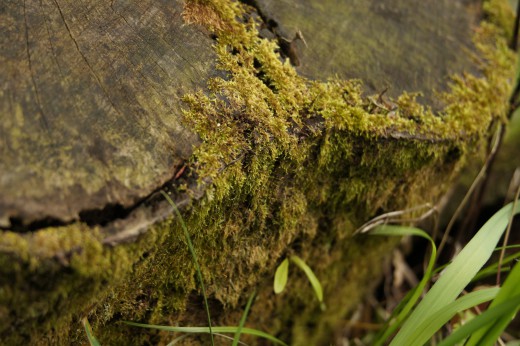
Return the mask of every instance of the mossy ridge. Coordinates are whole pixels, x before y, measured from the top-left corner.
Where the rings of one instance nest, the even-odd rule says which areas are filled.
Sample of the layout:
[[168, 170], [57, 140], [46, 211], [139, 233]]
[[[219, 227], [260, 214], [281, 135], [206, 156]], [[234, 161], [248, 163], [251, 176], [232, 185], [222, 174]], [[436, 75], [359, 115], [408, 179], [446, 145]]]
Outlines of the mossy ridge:
[[[479, 78], [470, 75], [454, 76], [451, 86], [451, 92], [440, 95], [447, 105], [441, 114], [433, 114], [431, 110], [416, 102], [413, 94], [404, 94], [395, 101], [397, 109], [393, 111], [384, 109], [363, 96], [360, 82], [333, 80], [327, 83], [310, 82], [298, 76], [288, 61], [282, 62], [273, 52], [277, 49], [273, 42], [259, 38], [253, 20], [245, 18], [246, 23], [240, 23], [234, 18], [243, 18], [246, 14], [239, 4], [230, 5], [224, 1], [188, 2], [188, 21], [203, 23], [204, 19], [192, 14], [214, 12], [213, 18], [218, 17], [226, 23], [225, 30], [215, 29], [219, 40], [216, 46], [220, 61], [219, 67], [229, 73], [229, 79], [216, 78], [209, 82], [214, 95], [206, 96], [201, 93], [185, 96], [185, 100], [192, 106], [186, 114], [189, 124], [193, 126], [204, 142], [194, 155], [194, 159], [202, 176], [216, 177], [219, 173], [223, 163], [233, 162], [240, 154], [249, 151], [261, 152], [265, 149], [274, 157], [280, 152], [299, 163], [303, 162], [308, 155], [299, 136], [310, 137], [330, 136], [330, 132], [343, 131], [364, 141], [375, 143], [393, 138], [403, 138], [411, 142], [447, 142], [465, 152], [468, 141], [473, 146], [486, 135], [492, 122], [503, 117], [507, 105], [506, 100], [511, 89], [515, 57], [508, 49], [506, 40], [496, 38], [504, 32], [496, 25], [488, 22], [482, 24], [474, 39], [481, 56], [478, 65], [485, 77]], [[319, 162], [322, 166], [339, 153], [322, 147]], [[512, 16], [502, 8], [502, 13], [488, 16], [492, 18]], [[311, 126], [320, 118], [324, 119], [324, 127]], [[258, 171], [257, 167], [250, 165], [252, 172]], [[429, 151], [430, 144], [424, 146], [424, 150]], [[430, 150], [432, 155], [437, 155], [436, 150]], [[409, 165], [402, 159], [400, 165]], [[498, 6], [494, 0], [492, 8]], [[487, 1], [485, 9], [490, 8]]]
[[[362, 96], [360, 82], [332, 80], [327, 83], [310, 82], [298, 76], [289, 63], [280, 61], [274, 43], [258, 38], [254, 23], [243, 6], [234, 2], [214, 1], [210, 2], [187, 2], [187, 20], [206, 23], [217, 33], [220, 68], [229, 72], [229, 78], [210, 81], [214, 95], [194, 94], [184, 97], [190, 106], [185, 117], [205, 141], [192, 160], [200, 175], [212, 177], [214, 184], [187, 217], [211, 299], [217, 306], [213, 312], [215, 321], [237, 324], [239, 313], [233, 313], [250, 287], [263, 282], [258, 304], [253, 307], [251, 321], [275, 333], [293, 337], [296, 344], [327, 337], [338, 321], [363, 294], [355, 283], [376, 277], [379, 260], [389, 245], [350, 237], [357, 226], [380, 210], [392, 210], [435, 200], [467, 157], [486, 140], [489, 125], [500, 116], [509, 92], [513, 57], [495, 25], [483, 24], [477, 35], [477, 43], [483, 54], [482, 69], [485, 78], [462, 76], [454, 79], [451, 93], [444, 96], [448, 105], [442, 115], [434, 115], [406, 94], [396, 101], [400, 111], [391, 114]], [[158, 340], [162, 334], [132, 329], [111, 322], [119, 319], [189, 325], [204, 323], [189, 295], [197, 290], [190, 258], [179, 228], [170, 220], [154, 226], [138, 242], [113, 249], [101, 247], [99, 234], [82, 225], [38, 231], [41, 243], [14, 235], [8, 246], [15, 254], [23, 253], [24, 265], [33, 264], [32, 270], [21, 271], [13, 267], [8, 256], [2, 255], [2, 277], [16, 276], [20, 284], [59, 273], [59, 265], [54, 264], [55, 248], [69, 249], [79, 245], [87, 249], [70, 257], [70, 277], [59, 276], [53, 287], [35, 303], [21, 292], [0, 292], [0, 302], [29, 315], [15, 317], [33, 319], [36, 325], [17, 331], [10, 341], [27, 340], [27, 333], [34, 333], [31, 340], [46, 344], [84, 338], [82, 330], [69, 321], [89, 312], [97, 336], [106, 344], [144, 343]], [[270, 285], [277, 259], [292, 251], [296, 252], [312, 266], [323, 284], [329, 309], [325, 314], [318, 314], [318, 304], [312, 307], [312, 291], [303, 277], [290, 277], [289, 295], [273, 297]], [[264, 320], [275, 309], [282, 317], [273, 324], [271, 318]], [[314, 323], [312, 340], [305, 327]], [[8, 320], [9, 311], [0, 311], [0, 316]], [[40, 339], [42, 330], [49, 331], [47, 339]], [[37, 243], [43, 251], [35, 253]], [[55, 241], [61, 244], [57, 247], [49, 245]], [[431, 167], [444, 168], [435, 172]]]
[[[396, 100], [397, 110], [382, 109], [371, 100], [362, 96], [362, 85], [356, 81], [332, 80], [326, 83], [308, 81], [298, 75], [287, 60], [283, 61], [273, 53], [277, 49], [272, 42], [258, 37], [255, 22], [246, 15], [247, 11], [238, 4], [230, 5], [226, 2], [190, 2], [187, 6], [205, 6], [206, 10], [192, 10], [191, 14], [214, 11], [227, 24], [223, 30], [215, 29], [218, 40], [216, 48], [220, 61], [219, 67], [228, 72], [228, 79], [217, 78], [210, 81], [211, 96], [200, 93], [185, 96], [190, 108], [186, 113], [187, 122], [201, 135], [203, 143], [196, 151], [192, 162], [204, 176], [212, 176], [219, 206], [227, 198], [243, 191], [250, 197], [250, 205], [262, 230], [262, 215], [269, 215], [265, 201], [280, 201], [282, 208], [293, 203], [319, 223], [334, 220], [347, 211], [354, 225], [379, 210], [399, 209], [427, 202], [434, 203], [469, 157], [476, 154], [487, 142], [492, 124], [503, 119], [512, 85], [515, 56], [508, 48], [503, 30], [494, 22], [484, 22], [475, 35], [475, 44], [481, 56], [478, 66], [484, 77], [479, 78], [471, 75], [454, 76], [449, 92], [441, 95], [447, 106], [440, 114], [435, 114], [428, 108], [416, 102], [413, 94], [404, 94]], [[322, 254], [324, 249], [315, 241], [328, 237], [335, 238], [333, 230], [329, 235], [320, 234], [309, 247], [299, 249], [306, 257], [320, 260], [332, 266], [345, 261], [328, 261]], [[299, 220], [292, 215], [278, 217], [285, 245], [306, 232], [323, 232], [323, 227], [314, 229], [284, 229], [287, 220]], [[286, 321], [304, 324], [309, 315], [289, 311]], [[309, 332], [302, 328], [294, 334], [303, 342], [309, 342]], [[221, 170], [222, 166], [238, 159], [242, 169]], [[270, 246], [270, 255], [276, 257], [285, 250]], [[291, 201], [283, 202], [284, 196], [298, 194], [297, 203]], [[328, 322], [321, 321], [319, 328], [311, 332], [319, 336]], [[502, 6], [502, 13], [487, 18], [512, 16]], [[272, 182], [285, 175], [291, 177], [281, 184]], [[347, 310], [351, 303], [345, 302], [339, 316]], [[191, 21], [204, 22], [190, 16]]]

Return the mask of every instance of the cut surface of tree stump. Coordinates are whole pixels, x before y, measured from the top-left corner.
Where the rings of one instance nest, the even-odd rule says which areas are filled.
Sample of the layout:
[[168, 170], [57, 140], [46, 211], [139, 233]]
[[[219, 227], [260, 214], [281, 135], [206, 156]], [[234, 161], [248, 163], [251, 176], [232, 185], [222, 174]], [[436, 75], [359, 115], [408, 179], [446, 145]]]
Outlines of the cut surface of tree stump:
[[[172, 341], [170, 335], [121, 325], [120, 320], [197, 327], [207, 322], [193, 263], [178, 219], [159, 191], [167, 192], [181, 210], [200, 262], [214, 325], [237, 325], [250, 293], [257, 292], [248, 323], [296, 345], [328, 343], [341, 321], [378, 280], [381, 261], [395, 242], [353, 234], [362, 224], [380, 213], [437, 203], [468, 159], [482, 154], [496, 122], [504, 115], [516, 59], [507, 46], [513, 14], [505, 1], [372, 1], [149, 1], [26, 1], [0, 4], [0, 336], [8, 344], [68, 344], [86, 341], [81, 321], [88, 317], [102, 344], [153, 344]], [[271, 282], [277, 265], [290, 255], [299, 255], [315, 272], [324, 287], [326, 311], [321, 313], [307, 278], [291, 270], [287, 293], [274, 295]], [[205, 344], [203, 337], [189, 342]]]
[[299, 72], [308, 78], [325, 80], [336, 75], [343, 79], [360, 78], [370, 93], [379, 93], [388, 88], [388, 94], [396, 97], [404, 91], [423, 93], [426, 105], [438, 102], [432, 91], [445, 91], [450, 75], [473, 69], [467, 55], [474, 51], [471, 41], [472, 31], [478, 23], [479, 5], [477, 1], [457, 0], [423, 1], [412, 4], [408, 1], [397, 1], [383, 2], [375, 0], [365, 1], [299, 1], [296, 5], [293, 1], [259, 0], [257, 6], [268, 27], [277, 34], [282, 47], [292, 56]]
[[66, 2], [52, 1], [27, 1], [23, 7], [18, 2], [7, 2], [3, 7], [0, 63], [2, 67], [2, 124], [0, 131], [3, 142], [1, 146], [0, 225], [4, 227], [22, 226], [47, 219], [65, 222], [79, 219], [80, 214], [112, 207], [124, 209], [133, 206], [172, 177], [173, 170], [189, 158], [197, 138], [194, 133], [182, 126], [180, 98], [188, 91], [205, 86], [207, 79], [215, 73], [215, 55], [211, 49], [212, 39], [199, 27], [184, 25], [182, 21], [182, 2], [160, 1], [129, 2], [123, 1]]

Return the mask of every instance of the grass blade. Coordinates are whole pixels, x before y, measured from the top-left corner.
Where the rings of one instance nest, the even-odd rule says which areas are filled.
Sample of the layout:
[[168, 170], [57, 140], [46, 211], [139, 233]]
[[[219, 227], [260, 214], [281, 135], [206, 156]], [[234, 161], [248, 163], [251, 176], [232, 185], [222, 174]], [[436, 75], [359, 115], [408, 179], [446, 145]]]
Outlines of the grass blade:
[[[200, 334], [208, 334], [211, 330], [207, 327], [180, 327], [168, 326], [156, 325], [144, 324], [126, 321], [123, 321], [125, 324], [137, 327], [162, 330], [164, 331], [177, 332], [191, 333]], [[276, 344], [284, 346], [288, 346], [286, 343], [269, 334], [255, 329], [243, 327], [242, 330], [242, 334], [246, 334], [266, 339]], [[235, 326], [216, 326], [212, 328], [212, 332], [219, 333], [236, 333], [239, 327]]]
[[100, 346], [100, 344], [93, 334], [92, 329], [87, 318], [86, 317], [82, 319], [82, 323], [86, 332], [89, 343], [92, 346]]
[[[477, 273], [473, 279], [472, 278], [472, 282], [476, 282], [482, 279], [483, 278], [496, 274], [498, 270], [498, 262], [489, 265]], [[503, 259], [501, 271], [505, 272], [509, 271], [509, 269], [506, 265], [510, 264], [517, 259], [520, 258], [520, 252], [516, 253], [508, 256]]]
[[275, 294], [279, 294], [280, 293], [284, 290], [288, 280], [289, 260], [286, 258], [278, 267], [276, 270], [274, 280], [274, 290]]
[[[453, 346], [464, 340], [470, 335], [482, 328], [493, 323], [497, 319], [507, 314], [509, 314], [517, 307], [514, 305], [520, 305], [520, 294], [507, 302], [497, 305], [494, 307], [487, 310], [462, 326], [455, 331], [437, 346]], [[484, 345], [483, 340], [479, 340], [479, 345]]]
[[402, 308], [402, 309], [397, 315], [393, 323], [385, 329], [384, 333], [374, 342], [374, 346], [381, 345], [399, 328], [410, 312], [420, 297], [426, 285], [429, 281], [431, 277], [436, 257], [436, 249], [435, 244], [431, 237], [425, 232], [417, 228], [404, 226], [382, 225], [375, 229], [369, 234], [374, 235], [399, 236], [419, 236], [428, 240], [432, 246], [432, 252], [426, 269], [422, 279], [411, 294], [406, 304]]
[[416, 335], [414, 333], [414, 338], [406, 341], [408, 345], [423, 345], [455, 315], [460, 312], [489, 301], [496, 297], [499, 291], [499, 287], [493, 287], [491, 288], [485, 289], [472, 292], [462, 297], [447, 305], [442, 309], [431, 315], [429, 319], [418, 326]]
[[253, 292], [249, 298], [246, 307], [239, 323], [239, 326], [237, 332], [236, 332], [234, 337], [232, 346], [237, 346], [239, 342], [241, 333], [244, 326], [251, 306], [255, 296], [255, 292]]
[[520, 244], [511, 244], [513, 245], [508, 245], [504, 247], [503, 246], [495, 248], [495, 251], [499, 251], [503, 249], [509, 250], [514, 249], [520, 249]]
[[209, 332], [211, 339], [211, 345], [214, 346], [214, 340], [213, 336], [211, 320], [209, 308], [206, 292], [200, 268], [197, 258], [195, 250], [188, 231], [183, 218], [175, 204], [168, 194], [161, 190], [160, 192], [172, 207], [175, 213], [178, 218], [182, 228], [194, 263], [201, 288], [203, 295], [208, 322]]
[[[450, 303], [454, 301], [475, 275], [490, 257], [507, 225], [512, 209], [512, 204], [508, 204], [491, 217], [440, 276], [439, 280], [435, 283], [419, 304], [410, 315], [399, 332], [390, 345], [393, 346], [407, 344], [407, 340], [413, 339], [413, 335], [418, 332], [417, 328], [427, 320], [429, 319], [431, 315], [440, 310]], [[513, 211], [516, 213], [520, 212], [520, 205]]]
[[469, 339], [467, 344], [468, 346], [484, 344], [488, 343], [492, 344], [500, 335], [510, 322], [520, 307], [520, 302], [517, 303], [516, 308], [514, 305], [513, 300], [520, 295], [520, 290], [517, 288], [520, 287], [520, 265], [515, 265], [509, 274], [498, 294], [489, 307], [490, 309], [503, 303], [515, 307], [512, 311], [501, 316], [495, 320], [492, 324], [476, 333]]
[[[323, 303], [323, 291], [320, 283], [318, 279], [312, 270], [302, 259], [295, 255], [290, 257], [291, 261], [297, 266], [305, 273], [315, 292], [317, 298], [320, 303]], [[322, 308], [323, 310], [323, 306], [322, 304]]]

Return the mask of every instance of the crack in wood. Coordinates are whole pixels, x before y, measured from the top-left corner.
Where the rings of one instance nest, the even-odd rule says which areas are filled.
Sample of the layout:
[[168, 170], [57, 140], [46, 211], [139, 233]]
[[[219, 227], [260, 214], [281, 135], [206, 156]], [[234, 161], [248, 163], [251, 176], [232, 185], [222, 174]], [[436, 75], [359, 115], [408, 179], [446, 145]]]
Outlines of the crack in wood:
[[24, 0], [23, 5], [24, 20], [25, 30], [25, 38], [27, 59], [30, 73], [30, 75], [34, 90], [36, 99], [36, 103], [39, 111], [41, 115], [42, 122], [48, 134], [49, 131], [49, 126], [47, 118], [42, 106], [41, 98], [35, 78], [35, 76], [32, 64], [32, 60], [30, 51], [29, 36], [29, 27], [27, 19], [27, 13], [26, 0]]

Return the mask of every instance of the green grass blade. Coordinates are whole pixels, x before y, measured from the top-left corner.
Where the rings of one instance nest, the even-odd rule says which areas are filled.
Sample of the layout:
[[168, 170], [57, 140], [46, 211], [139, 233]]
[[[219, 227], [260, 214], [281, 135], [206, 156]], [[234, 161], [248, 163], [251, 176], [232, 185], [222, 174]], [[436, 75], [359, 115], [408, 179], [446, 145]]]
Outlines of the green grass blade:
[[493, 288], [484, 289], [472, 292], [466, 295], [443, 307], [443, 309], [439, 310], [430, 316], [430, 318], [417, 327], [417, 331], [413, 336], [413, 338], [407, 340], [407, 345], [423, 345], [455, 315], [460, 312], [489, 301], [496, 297], [499, 291], [499, 287], [491, 287]]
[[[162, 330], [164, 331], [177, 332], [203, 334], [208, 334], [211, 330], [207, 327], [180, 327], [168, 326], [156, 325], [144, 324], [126, 321], [123, 321], [125, 324], [137, 327]], [[242, 334], [246, 334], [266, 339], [278, 345], [287, 346], [286, 343], [269, 334], [255, 329], [243, 327], [242, 330]], [[219, 333], [236, 333], [239, 327], [235, 326], [216, 326], [212, 328], [212, 332]]]
[[[390, 345], [392, 346], [401, 345], [408, 345], [407, 340], [410, 340], [417, 331], [418, 326], [424, 323], [430, 316], [450, 303], [454, 301], [475, 275], [490, 257], [507, 225], [512, 211], [512, 204], [508, 204], [491, 217], [440, 276], [439, 280], [435, 283], [419, 304], [410, 315], [399, 332]], [[520, 212], [520, 204], [515, 210], [515, 214]]]
[[86, 332], [89, 343], [92, 346], [101, 346], [99, 342], [95, 337], [93, 334], [92, 329], [87, 318], [83, 318], [82, 321], [84, 328]]
[[[471, 283], [475, 283], [480, 281], [487, 277], [494, 276], [498, 273], [498, 268], [496, 267], [490, 267], [484, 269], [477, 274], [474, 279], [471, 280]], [[510, 271], [511, 270], [507, 267], [502, 266], [501, 271], [502, 274]]]
[[239, 342], [241, 333], [244, 326], [251, 306], [255, 296], [255, 292], [253, 292], [249, 298], [246, 307], [239, 323], [238, 329], [236, 332], [234, 337], [232, 346], [237, 346]]
[[[496, 262], [489, 265], [477, 273], [473, 279], [472, 278], [472, 282], [476, 282], [482, 279], [483, 278], [496, 274], [498, 270], [498, 262]], [[516, 259], [520, 258], [520, 252], [516, 253], [508, 256], [503, 259], [501, 271], [504, 272], [510, 271], [507, 265], [511, 263]]]
[[[467, 344], [468, 346], [484, 344], [488, 343], [491, 344], [497, 339], [510, 322], [520, 307], [520, 302], [514, 310], [509, 313], [502, 316], [494, 321], [493, 324], [477, 332], [469, 339]], [[506, 304], [514, 305], [513, 300], [516, 297], [520, 294], [520, 265], [515, 265], [509, 274], [498, 294], [489, 307], [490, 309], [503, 303]]]
[[508, 245], [504, 247], [499, 247], [495, 248], [495, 251], [499, 251], [503, 249], [509, 250], [516, 249], [520, 249], [520, 244], [510, 244], [512, 245]]
[[277, 268], [275, 273], [274, 282], [274, 290], [275, 294], [278, 294], [282, 292], [285, 288], [288, 280], [289, 262], [288, 258], [286, 258]]
[[[491, 324], [502, 316], [509, 314], [517, 307], [514, 305], [520, 305], [520, 294], [507, 302], [498, 305], [492, 308], [490, 308], [481, 314], [454, 331], [451, 335], [441, 342], [438, 346], [453, 346], [464, 340], [470, 335]], [[484, 345], [483, 340], [479, 340], [479, 345]]]
[[295, 255], [290, 257], [291, 261], [303, 271], [307, 277], [313, 288], [315, 292], [315, 294], [319, 302], [322, 303], [323, 301], [323, 292], [322, 287], [318, 279], [312, 270], [302, 259]]
[[414, 306], [420, 297], [426, 285], [431, 277], [436, 256], [436, 249], [435, 244], [431, 237], [425, 232], [417, 228], [404, 226], [382, 225], [373, 230], [370, 234], [373, 235], [398, 236], [419, 236], [428, 240], [432, 246], [432, 252], [426, 269], [422, 279], [411, 294], [406, 304], [402, 308], [395, 318], [393, 323], [387, 327], [381, 336], [374, 342], [374, 346], [382, 345], [391, 335], [393, 335], [407, 317]]
[[194, 263], [201, 288], [203, 295], [205, 306], [208, 322], [209, 332], [211, 340], [211, 345], [214, 346], [214, 340], [212, 330], [212, 326], [209, 308], [205, 287], [202, 276], [201, 271], [196, 254], [192, 241], [186, 226], [184, 220], [177, 207], [173, 201], [165, 191], [161, 190], [160, 192], [172, 207], [175, 213], [178, 218], [182, 228]]

